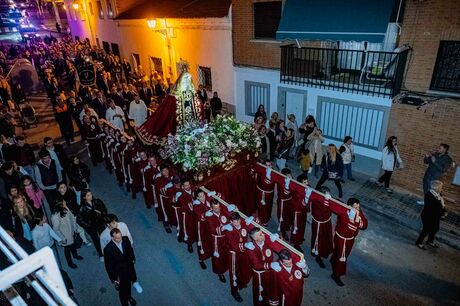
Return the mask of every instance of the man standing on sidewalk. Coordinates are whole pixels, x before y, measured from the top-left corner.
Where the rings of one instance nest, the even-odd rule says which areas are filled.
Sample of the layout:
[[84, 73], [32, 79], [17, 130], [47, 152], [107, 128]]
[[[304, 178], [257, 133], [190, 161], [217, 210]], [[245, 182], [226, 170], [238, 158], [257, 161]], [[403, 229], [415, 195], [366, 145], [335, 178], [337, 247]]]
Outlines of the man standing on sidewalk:
[[[443, 143], [438, 146], [437, 151], [430, 154], [426, 154], [424, 158], [424, 163], [429, 165], [423, 178], [423, 190], [424, 196], [430, 189], [431, 181], [436, 180], [440, 180], [452, 165], [453, 162], [451, 157], [448, 155], [449, 145]], [[422, 205], [424, 201], [418, 201], [418, 204]]]

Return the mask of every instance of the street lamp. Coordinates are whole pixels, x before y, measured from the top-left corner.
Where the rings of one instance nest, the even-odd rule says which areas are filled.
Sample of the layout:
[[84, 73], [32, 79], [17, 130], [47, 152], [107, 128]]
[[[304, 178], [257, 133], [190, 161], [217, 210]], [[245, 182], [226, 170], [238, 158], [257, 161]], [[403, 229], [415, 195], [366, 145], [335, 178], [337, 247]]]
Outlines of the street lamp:
[[77, 3], [73, 3], [72, 6], [75, 11], [78, 11], [79, 9], [79, 4]]
[[153, 30], [155, 29], [157, 21], [155, 20], [157, 19], [148, 19], [147, 22], [149, 28]]

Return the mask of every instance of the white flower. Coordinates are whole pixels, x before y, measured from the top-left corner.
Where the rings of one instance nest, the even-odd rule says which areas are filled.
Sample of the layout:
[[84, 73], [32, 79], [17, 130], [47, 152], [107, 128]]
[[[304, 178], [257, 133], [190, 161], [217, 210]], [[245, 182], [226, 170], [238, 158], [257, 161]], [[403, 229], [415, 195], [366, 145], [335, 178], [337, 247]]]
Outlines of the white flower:
[[197, 151], [195, 155], [197, 157], [201, 157], [202, 153], [201, 151]]

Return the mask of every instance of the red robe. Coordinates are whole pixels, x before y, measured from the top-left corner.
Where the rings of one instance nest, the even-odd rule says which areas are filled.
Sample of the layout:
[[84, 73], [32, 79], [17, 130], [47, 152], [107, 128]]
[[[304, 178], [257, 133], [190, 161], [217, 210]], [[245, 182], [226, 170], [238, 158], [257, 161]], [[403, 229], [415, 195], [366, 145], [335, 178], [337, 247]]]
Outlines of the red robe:
[[179, 240], [188, 243], [193, 243], [197, 241], [197, 237], [196, 223], [193, 208], [193, 191], [188, 192], [182, 189], [182, 194], [177, 198], [181, 208], [180, 210], [181, 214], [179, 237]]
[[366, 229], [368, 225], [368, 220], [360, 209], [359, 214], [361, 220], [358, 222], [356, 222], [356, 217], [352, 220], [350, 220], [347, 213], [342, 213], [337, 216], [337, 223], [335, 229], [336, 232], [334, 238], [334, 248], [333, 253], [331, 259], [332, 269], [335, 276], [339, 277], [346, 274], [346, 261], [352, 249], [354, 242], [355, 238], [358, 234], [360, 229], [362, 230]]
[[270, 292], [270, 305], [296, 306], [300, 306], [302, 303], [303, 294], [304, 278], [304, 274], [300, 268], [293, 264], [290, 271], [280, 263], [281, 267], [281, 271], [277, 272], [277, 271], [272, 270], [273, 275], [272, 282], [272, 286]]
[[212, 241], [211, 236], [208, 225], [207, 225], [205, 217], [205, 213], [210, 209], [210, 205], [207, 200], [203, 203], [196, 199], [193, 203], [193, 209], [196, 221], [197, 235], [198, 240], [197, 241], [198, 248], [197, 249], [198, 257], [201, 262], [211, 257], [212, 251]]
[[305, 196], [304, 192], [294, 192], [293, 198], [291, 202], [292, 202], [292, 216], [291, 214], [292, 226], [290, 240], [291, 244], [300, 246], [304, 240], [307, 218], [307, 214], [309, 210], [308, 202], [305, 201]]
[[[155, 192], [154, 184], [154, 180], [160, 175], [160, 172], [158, 168], [152, 167], [149, 162], [143, 171], [145, 190], [143, 194], [144, 194], [144, 199], [145, 203], [148, 208], [152, 206], [153, 205], [156, 209], [158, 208], [158, 204]], [[158, 211], [157, 214], [158, 216]]]
[[135, 159], [131, 167], [132, 184], [131, 189], [131, 190], [133, 194], [137, 194], [139, 192], [144, 190], [144, 187], [143, 170], [147, 165], [149, 161], [148, 160], [148, 159], [143, 160], [139, 158]]
[[312, 218], [311, 248], [311, 253], [314, 255], [319, 255], [320, 257], [327, 258], [332, 253], [333, 249], [333, 237], [332, 232], [331, 211], [329, 207], [329, 201], [322, 196], [312, 192], [310, 199], [310, 207]]
[[258, 217], [260, 220], [261, 224], [267, 224], [270, 219], [273, 205], [274, 191], [275, 183], [263, 176], [259, 172], [256, 175], [257, 199], [257, 205]]
[[125, 166], [125, 170], [127, 174], [127, 178], [126, 183], [131, 186], [133, 183], [133, 175], [134, 161], [137, 155], [137, 149], [133, 146], [135, 145], [130, 145], [125, 151], [123, 159]]
[[226, 208], [221, 205], [221, 211], [219, 215], [215, 214], [212, 210], [208, 210], [205, 214], [205, 216], [209, 231], [212, 237], [212, 268], [213, 272], [219, 275], [225, 273], [228, 269], [226, 254], [228, 253], [227, 247], [225, 241], [225, 236], [222, 230], [223, 226], [229, 223], [229, 214]]
[[278, 204], [277, 215], [279, 223], [278, 231], [287, 231], [291, 229], [292, 225], [292, 195], [290, 190], [285, 188], [284, 180], [282, 184], [278, 184]]
[[271, 242], [267, 235], [262, 248], [255, 243], [251, 242], [246, 244], [246, 252], [249, 259], [250, 265], [252, 269], [253, 277], [253, 304], [259, 306], [268, 305], [270, 288], [271, 274], [270, 265], [273, 260], [273, 250], [271, 247]]
[[174, 186], [170, 188], [167, 189], [166, 194], [167, 197], [170, 202], [167, 207], [166, 211], [168, 218], [169, 225], [176, 226], [177, 229], [178, 224], [179, 214], [176, 215], [176, 212], [177, 208], [181, 208], [177, 205], [177, 201], [176, 197], [177, 193], [182, 192], [182, 189], [179, 184], [179, 186]]
[[118, 182], [121, 184], [125, 182], [125, 173], [122, 158], [122, 152], [125, 150], [126, 144], [119, 142], [117, 142], [114, 147], [113, 153], [113, 157], [115, 173]]
[[235, 228], [231, 223], [223, 227], [226, 238], [228, 253], [229, 281], [232, 293], [235, 293], [239, 289], [246, 287], [251, 278], [252, 275], [248, 259], [244, 245], [247, 242], [249, 230], [243, 220], [242, 220], [240, 229]]
[[158, 203], [158, 207], [155, 208], [158, 216], [158, 220], [160, 221], [169, 222], [167, 210], [169, 209], [172, 210], [172, 201], [167, 194], [167, 190], [172, 187], [171, 177], [161, 176], [154, 180], [154, 185], [156, 196]]
[[82, 129], [82, 133], [86, 139], [88, 146], [88, 153], [91, 159], [94, 164], [102, 162], [104, 160], [103, 145], [102, 140], [103, 132], [97, 124], [92, 123], [90, 124], [83, 124]]

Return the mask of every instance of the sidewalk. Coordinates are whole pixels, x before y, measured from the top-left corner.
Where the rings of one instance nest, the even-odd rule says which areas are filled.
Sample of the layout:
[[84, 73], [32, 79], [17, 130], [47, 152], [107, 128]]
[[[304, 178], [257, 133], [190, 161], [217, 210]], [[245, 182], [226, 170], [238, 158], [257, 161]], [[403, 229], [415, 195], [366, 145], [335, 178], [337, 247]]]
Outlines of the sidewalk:
[[[355, 181], [346, 180], [342, 185], [343, 191], [343, 201], [351, 197], [357, 197], [361, 202], [361, 204], [365, 210], [370, 210], [386, 218], [391, 221], [419, 232], [422, 227], [420, 216], [423, 206], [416, 203], [419, 198], [400, 188], [394, 188], [392, 194], [388, 194], [384, 188], [377, 186], [371, 178], [365, 174], [354, 171]], [[441, 228], [436, 237], [438, 241], [446, 244], [460, 251], [460, 215], [449, 212], [447, 218], [441, 221]], [[287, 164], [293, 172], [293, 177], [296, 178], [301, 172], [298, 165], [295, 161], [291, 160]], [[337, 197], [338, 193], [336, 187], [333, 183], [327, 182], [324, 185], [329, 187], [333, 197]], [[309, 179], [311, 186], [315, 187], [318, 180], [313, 174], [309, 174]], [[414, 237], [414, 244], [416, 239], [418, 237]]]

